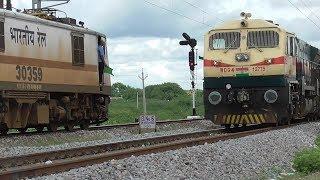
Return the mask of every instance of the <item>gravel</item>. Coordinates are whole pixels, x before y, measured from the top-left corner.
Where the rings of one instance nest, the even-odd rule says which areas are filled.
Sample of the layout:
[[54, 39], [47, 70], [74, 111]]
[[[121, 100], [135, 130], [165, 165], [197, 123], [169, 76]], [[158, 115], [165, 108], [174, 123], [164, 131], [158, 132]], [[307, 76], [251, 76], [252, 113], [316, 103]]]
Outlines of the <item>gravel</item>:
[[72, 170], [63, 173], [42, 177], [36, 179], [258, 179], [264, 172], [279, 166], [284, 169], [291, 169], [291, 162], [293, 157], [296, 152], [309, 147], [313, 147], [315, 138], [320, 132], [320, 123], [316, 123], [309, 123], [286, 129], [273, 131], [232, 140], [222, 141], [212, 144], [208, 144], [155, 154], [146, 155], [118, 160], [114, 160], [100, 164]]
[[120, 141], [138, 139], [150, 137], [195, 132], [205, 130], [213, 129], [217, 127], [210, 121], [205, 120], [190, 122], [183, 123], [179, 123], [159, 124], [157, 127], [157, 132], [152, 132], [143, 134], [139, 134], [139, 127], [124, 127], [105, 130], [87, 131], [79, 131], [67, 133], [62, 133], [60, 132], [47, 134], [27, 136], [1, 137], [0, 140], [0, 157], [8, 157], [27, 154], [41, 152], [72, 148], [116, 142]]

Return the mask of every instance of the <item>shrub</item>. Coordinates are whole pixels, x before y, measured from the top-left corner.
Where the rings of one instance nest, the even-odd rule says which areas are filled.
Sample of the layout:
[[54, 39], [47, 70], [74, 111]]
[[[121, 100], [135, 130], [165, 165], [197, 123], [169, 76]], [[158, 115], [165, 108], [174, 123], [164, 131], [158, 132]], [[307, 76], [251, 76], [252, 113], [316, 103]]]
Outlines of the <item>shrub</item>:
[[[294, 158], [293, 163], [293, 168], [302, 173], [307, 174], [315, 172], [320, 171], [320, 148], [311, 148], [313, 149], [308, 149], [298, 153], [296, 155]], [[318, 142], [319, 144], [319, 138], [317, 138]]]

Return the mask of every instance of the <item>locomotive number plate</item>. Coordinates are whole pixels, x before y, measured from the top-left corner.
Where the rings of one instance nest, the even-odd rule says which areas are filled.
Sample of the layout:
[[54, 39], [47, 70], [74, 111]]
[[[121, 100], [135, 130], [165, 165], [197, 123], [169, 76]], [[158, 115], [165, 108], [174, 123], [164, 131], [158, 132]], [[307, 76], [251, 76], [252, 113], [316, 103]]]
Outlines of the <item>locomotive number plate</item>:
[[255, 73], [256, 72], [266, 71], [266, 68], [263, 66], [254, 66], [256, 67], [252, 67], [252, 69]]
[[262, 72], [266, 71], [266, 67], [262, 66], [255, 66], [253, 67], [228, 67], [220, 68], [220, 72], [225, 73], [229, 73], [233, 72], [232, 73], [236, 72], [236, 73], [240, 72], [242, 73], [247, 72], [251, 70], [254, 72]]
[[28, 81], [32, 82], [42, 81], [43, 77], [43, 73], [42, 68], [33, 66], [16, 65], [16, 79], [20, 81], [20, 80], [24, 81]]

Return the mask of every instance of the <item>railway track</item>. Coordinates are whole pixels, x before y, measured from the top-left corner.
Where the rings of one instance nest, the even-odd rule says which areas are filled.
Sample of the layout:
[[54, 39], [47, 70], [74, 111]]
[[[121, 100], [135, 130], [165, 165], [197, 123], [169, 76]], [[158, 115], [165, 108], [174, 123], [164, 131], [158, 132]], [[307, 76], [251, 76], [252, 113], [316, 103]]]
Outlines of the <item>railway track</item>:
[[[56, 132], [45, 131], [41, 132], [33, 131], [23, 133], [15, 132], [9, 133], [6, 135], [0, 135], [0, 139], [2, 137], [8, 137], [25, 136], [40, 135], [45, 134], [64, 133], [70, 133], [70, 131], [67, 131], [63, 129], [61, 129]], [[91, 126], [86, 130], [90, 131], [99, 130], [104, 130], [117, 128], [126, 127], [138, 127], [139, 125], [139, 123], [127, 123], [125, 124], [106, 125], [98, 126]], [[203, 119], [179, 119], [175, 120], [171, 120], [157, 121], [157, 125], [161, 124], [180, 123], [195, 122], [193, 121], [205, 120]], [[73, 131], [72, 132], [82, 130], [78, 127], [75, 127]]]
[[242, 137], [255, 134], [261, 133], [272, 130], [287, 128], [288, 126], [282, 126], [280, 127], [270, 127], [246, 131], [240, 132], [235, 132], [217, 135], [217, 133], [225, 132], [225, 129], [218, 129], [207, 131], [198, 132], [186, 134], [182, 134], [167, 136], [162, 136], [131, 141], [127, 141], [109, 144], [79, 148], [68, 149], [64, 150], [33, 154], [21, 156], [0, 159], [0, 163], [4, 169], [0, 173], [0, 179], [14, 179], [28, 177], [33, 177], [51, 174], [70, 170], [71, 169], [104, 162], [109, 160], [125, 158], [127, 157], [160, 152], [209, 143]]
[[89, 146], [59, 150], [47, 152], [37, 153], [19, 156], [15, 156], [6, 158], [0, 158], [0, 169], [25, 165], [38, 163], [42, 163], [48, 161], [78, 157], [88, 155], [97, 154], [114, 151], [144, 146], [148, 146], [158, 144], [185, 139], [201, 137], [208, 136], [222, 132], [225, 129], [222, 128], [218, 129], [210, 130], [185, 134], [180, 134], [164, 136], [159, 136], [150, 138], [146, 138], [134, 140], [123, 141], [111, 143]]

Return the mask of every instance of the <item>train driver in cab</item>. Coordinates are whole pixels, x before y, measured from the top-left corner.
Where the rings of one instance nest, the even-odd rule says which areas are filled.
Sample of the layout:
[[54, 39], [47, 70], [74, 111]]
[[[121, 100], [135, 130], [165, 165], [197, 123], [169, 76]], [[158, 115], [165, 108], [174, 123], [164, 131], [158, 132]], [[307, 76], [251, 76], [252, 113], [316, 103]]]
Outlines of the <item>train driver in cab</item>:
[[98, 36], [98, 60], [99, 76], [99, 83], [102, 87], [103, 83], [103, 73], [105, 65], [106, 65], [105, 60], [105, 44], [102, 39], [101, 36]]

